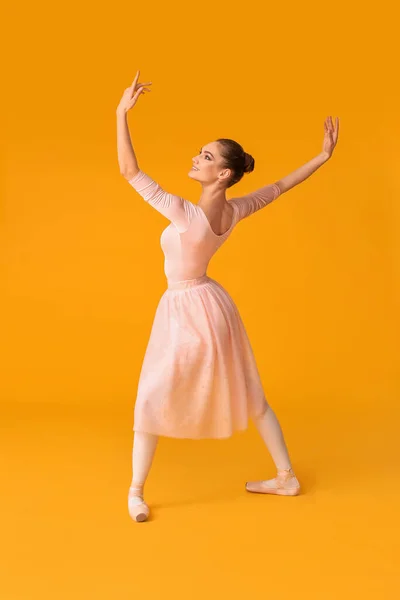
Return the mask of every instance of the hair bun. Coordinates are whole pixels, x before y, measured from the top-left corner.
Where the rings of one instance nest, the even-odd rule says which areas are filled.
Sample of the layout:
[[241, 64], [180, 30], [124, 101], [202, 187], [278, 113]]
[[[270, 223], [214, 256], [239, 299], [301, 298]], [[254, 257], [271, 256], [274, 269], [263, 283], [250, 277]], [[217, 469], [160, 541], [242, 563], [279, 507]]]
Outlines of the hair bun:
[[249, 154], [246, 151], [244, 154], [244, 172], [247, 173], [251, 172], [254, 170], [254, 166], [255, 162], [253, 157]]

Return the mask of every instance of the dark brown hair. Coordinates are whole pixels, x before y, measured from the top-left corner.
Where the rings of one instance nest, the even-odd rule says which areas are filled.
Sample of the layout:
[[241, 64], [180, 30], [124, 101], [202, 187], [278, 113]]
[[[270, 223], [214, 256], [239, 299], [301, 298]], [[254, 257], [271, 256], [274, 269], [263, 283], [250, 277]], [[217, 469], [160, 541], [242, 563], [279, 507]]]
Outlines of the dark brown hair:
[[223, 163], [224, 168], [228, 168], [233, 171], [233, 175], [228, 182], [227, 187], [228, 188], [240, 181], [244, 173], [248, 173], [254, 170], [255, 161], [253, 157], [244, 151], [241, 145], [232, 139], [223, 138], [215, 140], [221, 144], [221, 154], [224, 164]]

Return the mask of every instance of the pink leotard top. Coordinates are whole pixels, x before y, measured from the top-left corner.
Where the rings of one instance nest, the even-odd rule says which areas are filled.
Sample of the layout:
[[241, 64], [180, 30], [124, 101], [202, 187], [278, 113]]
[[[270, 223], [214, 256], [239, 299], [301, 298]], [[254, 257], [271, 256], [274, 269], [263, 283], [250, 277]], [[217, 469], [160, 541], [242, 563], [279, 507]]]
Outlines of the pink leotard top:
[[170, 223], [162, 232], [160, 240], [162, 250], [164, 254], [164, 272], [169, 282], [198, 278], [206, 274], [207, 268], [211, 258], [232, 232], [238, 222], [266, 206], [278, 197], [280, 193], [280, 189], [276, 182], [260, 188], [255, 191], [243, 196], [230, 199], [233, 210], [233, 217], [231, 225], [228, 230], [221, 235], [215, 234], [202, 208], [188, 200], [163, 190], [161, 186], [140, 169], [139, 172], [128, 182], [143, 198], [149, 204], [168, 219]]

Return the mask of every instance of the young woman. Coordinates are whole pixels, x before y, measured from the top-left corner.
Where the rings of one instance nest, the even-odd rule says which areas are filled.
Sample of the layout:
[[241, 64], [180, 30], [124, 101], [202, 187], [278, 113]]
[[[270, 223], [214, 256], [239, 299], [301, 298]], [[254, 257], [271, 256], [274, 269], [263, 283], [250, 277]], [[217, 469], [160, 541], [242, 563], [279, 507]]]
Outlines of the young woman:
[[338, 138], [338, 117], [334, 128], [331, 117], [325, 120], [322, 152], [303, 166], [282, 179], [246, 195], [226, 200], [225, 191], [254, 169], [254, 159], [235, 141], [223, 138], [206, 144], [194, 159], [188, 176], [202, 184], [202, 194], [197, 204], [165, 191], [148, 175], [139, 168], [130, 138], [126, 115], [152, 82], [138, 83], [139, 70], [131, 86], [125, 89], [117, 109], [117, 141], [120, 172], [147, 203], [171, 221], [161, 234], [161, 244], [165, 257], [164, 269], [168, 285], [157, 307], [140, 375], [134, 415], [133, 476], [128, 495], [129, 514], [136, 522], [146, 521], [150, 510], [143, 497], [143, 488], [151, 466], [159, 436], [196, 439], [205, 438], [227, 438], [236, 431], [246, 429], [249, 417], [253, 419], [277, 468], [276, 478], [246, 483], [246, 489], [250, 492], [296, 496], [300, 491], [300, 484], [294, 473], [280, 425], [265, 397], [253, 352], [237, 307], [227, 291], [206, 273], [210, 259], [228, 238], [239, 221], [250, 216], [308, 177], [331, 157]]

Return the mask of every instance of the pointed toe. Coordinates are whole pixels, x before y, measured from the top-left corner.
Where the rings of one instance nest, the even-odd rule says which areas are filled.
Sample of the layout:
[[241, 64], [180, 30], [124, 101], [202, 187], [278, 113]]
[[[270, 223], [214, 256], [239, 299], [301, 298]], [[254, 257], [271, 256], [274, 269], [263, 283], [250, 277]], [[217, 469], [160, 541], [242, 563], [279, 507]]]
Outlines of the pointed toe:
[[246, 490], [253, 493], [272, 494], [279, 495], [294, 496], [300, 494], [300, 485], [298, 480], [291, 469], [278, 471], [278, 475], [274, 479], [246, 482]]
[[149, 516], [149, 510], [146, 504], [144, 502], [139, 505], [130, 505], [129, 509], [129, 513], [132, 519], [136, 521], [137, 522], [143, 522], [147, 520]]
[[135, 497], [131, 497], [128, 502], [128, 506], [129, 514], [132, 519], [137, 522], [145, 522], [148, 518], [150, 513], [148, 505], [141, 499], [140, 504]]

